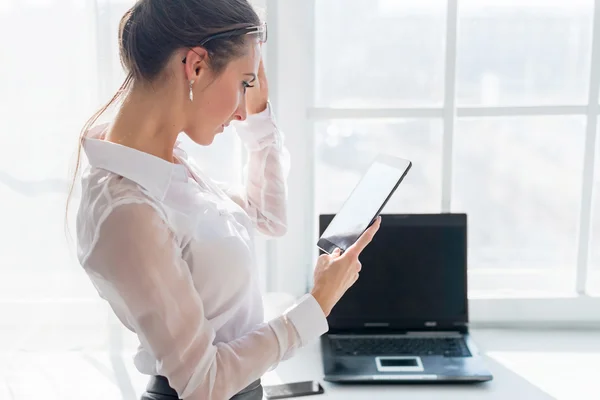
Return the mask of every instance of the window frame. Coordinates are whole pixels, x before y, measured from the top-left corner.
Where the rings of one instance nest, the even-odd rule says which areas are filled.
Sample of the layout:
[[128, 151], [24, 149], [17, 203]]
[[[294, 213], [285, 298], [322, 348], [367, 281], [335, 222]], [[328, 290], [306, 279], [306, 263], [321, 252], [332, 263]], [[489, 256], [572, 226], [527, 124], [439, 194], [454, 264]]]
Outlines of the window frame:
[[592, 238], [591, 225], [598, 119], [600, 112], [600, 0], [595, 0], [594, 7], [588, 99], [586, 105], [569, 105], [481, 107], [458, 107], [456, 101], [457, 38], [460, 0], [447, 0], [444, 82], [443, 104], [439, 107], [342, 109], [338, 108], [315, 107], [315, 53], [313, 44], [315, 32], [315, 0], [267, 0], [271, 51], [267, 59], [273, 103], [292, 158], [289, 182], [289, 231], [287, 236], [274, 242], [268, 249], [268, 290], [289, 292], [297, 296], [307, 292], [312, 284], [312, 270], [318, 254], [315, 244], [317, 223], [314, 188], [315, 166], [315, 121], [338, 119], [418, 118], [437, 119], [443, 121], [442, 182], [441, 212], [451, 211], [454, 133], [457, 118], [478, 118], [528, 116], [559, 116], [574, 115], [586, 117], [585, 147], [579, 215], [576, 273], [576, 290], [571, 297], [470, 299], [470, 319], [474, 325], [545, 325], [600, 325], [600, 298], [590, 296], [586, 291], [590, 247]]

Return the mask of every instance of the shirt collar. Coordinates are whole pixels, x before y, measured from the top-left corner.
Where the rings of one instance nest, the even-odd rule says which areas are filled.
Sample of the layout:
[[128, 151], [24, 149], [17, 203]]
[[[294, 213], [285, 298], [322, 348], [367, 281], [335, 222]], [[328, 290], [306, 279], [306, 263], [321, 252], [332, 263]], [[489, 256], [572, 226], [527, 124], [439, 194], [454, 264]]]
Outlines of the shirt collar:
[[172, 181], [187, 181], [187, 173], [184, 165], [171, 163], [165, 160], [147, 153], [102, 139], [109, 124], [104, 124], [95, 127], [89, 131], [83, 145], [86, 155], [91, 166], [109, 171], [135, 182], [157, 198], [163, 200]]

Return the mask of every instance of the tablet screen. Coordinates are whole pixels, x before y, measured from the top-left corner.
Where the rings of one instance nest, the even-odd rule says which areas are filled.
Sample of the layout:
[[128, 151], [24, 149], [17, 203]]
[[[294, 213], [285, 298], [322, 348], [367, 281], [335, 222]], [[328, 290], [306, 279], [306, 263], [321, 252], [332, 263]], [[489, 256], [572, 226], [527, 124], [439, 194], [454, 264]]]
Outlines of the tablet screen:
[[337, 247], [343, 251], [350, 247], [371, 224], [383, 208], [412, 165], [410, 161], [388, 156], [379, 156], [371, 165], [352, 192], [323, 234], [319, 240], [318, 245], [325, 252], [330, 253]]

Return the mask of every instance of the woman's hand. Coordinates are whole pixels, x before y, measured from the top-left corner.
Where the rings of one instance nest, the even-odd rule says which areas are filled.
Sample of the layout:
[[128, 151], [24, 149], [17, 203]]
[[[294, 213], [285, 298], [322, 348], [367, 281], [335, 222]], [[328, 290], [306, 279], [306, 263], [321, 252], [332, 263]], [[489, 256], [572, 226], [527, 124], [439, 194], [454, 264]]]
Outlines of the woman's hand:
[[332, 255], [324, 254], [319, 257], [314, 274], [314, 286], [311, 292], [313, 296], [321, 306], [326, 316], [328, 316], [333, 308], [344, 294], [357, 280], [361, 269], [361, 264], [358, 258], [360, 254], [371, 241], [378, 230], [381, 222], [381, 217], [378, 217], [371, 227], [364, 232], [355, 244], [346, 250], [344, 254], [340, 255], [340, 250], [336, 249]]
[[248, 89], [246, 93], [246, 108], [248, 114], [257, 114], [265, 110], [269, 99], [268, 84], [262, 59], [261, 59], [258, 70], [257, 79], [252, 84], [254, 87]]

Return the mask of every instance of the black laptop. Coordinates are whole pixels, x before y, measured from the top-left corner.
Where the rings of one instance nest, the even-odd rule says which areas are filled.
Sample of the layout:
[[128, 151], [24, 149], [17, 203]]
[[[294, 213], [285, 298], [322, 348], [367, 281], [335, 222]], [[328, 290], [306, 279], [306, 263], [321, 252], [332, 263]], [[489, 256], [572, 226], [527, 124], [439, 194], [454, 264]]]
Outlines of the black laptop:
[[[469, 335], [467, 287], [467, 216], [463, 214], [415, 214], [403, 215], [382, 215], [382, 224], [375, 238], [360, 256], [362, 267], [359, 279], [346, 293], [328, 316], [330, 330], [321, 340], [325, 380], [332, 382], [371, 382], [380, 380], [403, 382], [423, 382], [462, 381], [479, 382], [491, 380], [492, 376], [485, 367], [476, 347]], [[319, 228], [321, 234], [333, 219], [333, 215], [320, 215]]]

